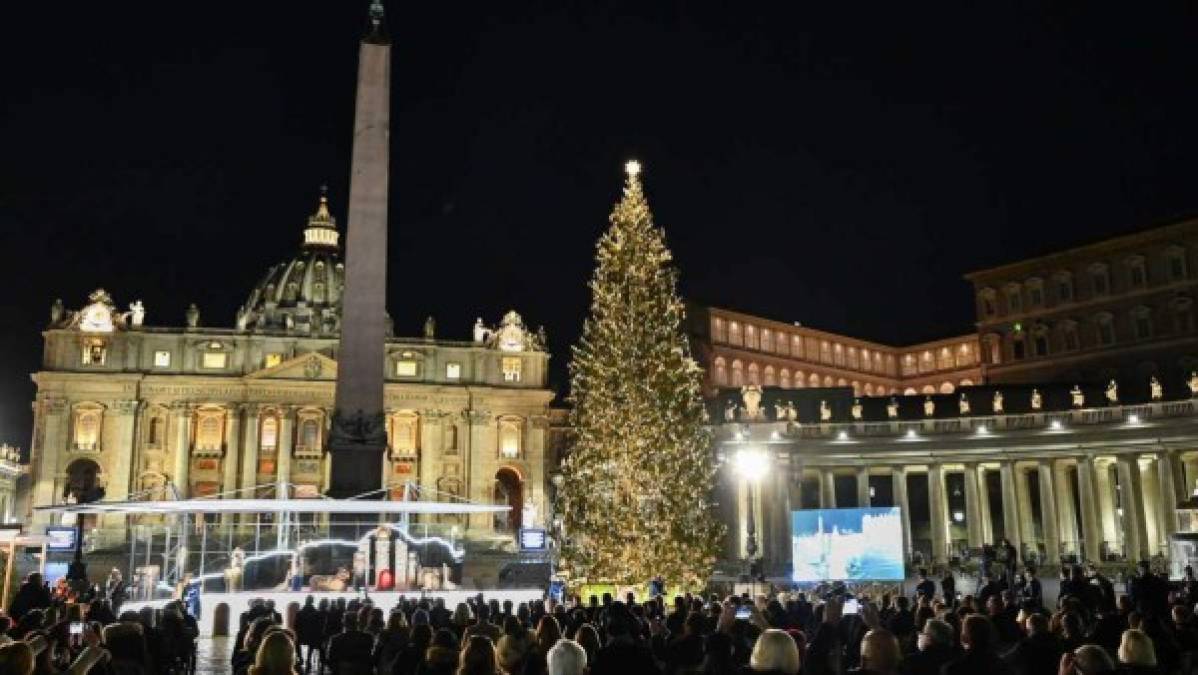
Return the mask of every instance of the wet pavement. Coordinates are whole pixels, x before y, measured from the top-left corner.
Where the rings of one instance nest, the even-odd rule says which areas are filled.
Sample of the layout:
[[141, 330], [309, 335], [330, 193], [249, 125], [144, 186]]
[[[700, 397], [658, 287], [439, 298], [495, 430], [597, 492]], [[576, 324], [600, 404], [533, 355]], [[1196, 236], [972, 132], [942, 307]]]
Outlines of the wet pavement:
[[226, 637], [218, 638], [201, 638], [197, 645], [197, 658], [196, 675], [226, 675], [231, 672], [230, 659], [233, 639]]

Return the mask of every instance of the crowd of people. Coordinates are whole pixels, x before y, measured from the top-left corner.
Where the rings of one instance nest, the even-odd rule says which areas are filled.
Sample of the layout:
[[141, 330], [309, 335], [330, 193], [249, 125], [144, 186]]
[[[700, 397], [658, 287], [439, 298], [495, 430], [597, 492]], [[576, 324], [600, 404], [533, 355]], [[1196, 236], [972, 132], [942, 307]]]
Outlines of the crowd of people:
[[[1187, 673], [1198, 646], [1198, 621], [1191, 610], [1198, 599], [1198, 584], [1190, 570], [1181, 585], [1171, 584], [1144, 565], [1122, 595], [1097, 571], [1072, 566], [1064, 570], [1059, 598], [1046, 602], [1033, 569], [1024, 571], [1022, 584], [990, 579], [973, 594], [958, 594], [950, 576], [935, 581], [923, 572], [913, 594], [871, 594], [837, 585], [814, 594], [789, 592], [755, 596], [658, 595], [647, 600], [606, 596], [559, 602], [551, 599], [515, 604], [477, 596], [451, 607], [439, 599], [407, 598], [394, 607], [381, 608], [368, 599], [308, 599], [287, 621], [268, 600], [254, 601], [239, 619], [228, 671], [237, 675], [762, 675], [1073, 675]], [[188, 672], [195, 650], [196, 624], [182, 603], [116, 615], [105, 598], [88, 604], [56, 602], [35, 574], [22, 587], [11, 614], [0, 617], [0, 673], [18, 675], [163, 675]]]

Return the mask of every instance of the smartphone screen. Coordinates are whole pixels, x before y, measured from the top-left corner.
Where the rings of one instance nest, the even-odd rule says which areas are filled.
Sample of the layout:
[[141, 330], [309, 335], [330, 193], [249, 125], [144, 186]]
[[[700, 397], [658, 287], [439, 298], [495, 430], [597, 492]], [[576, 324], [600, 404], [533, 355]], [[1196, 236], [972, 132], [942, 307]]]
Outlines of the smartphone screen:
[[83, 632], [84, 623], [80, 622], [72, 622], [69, 627], [69, 631], [71, 635], [81, 635]]
[[751, 608], [746, 604], [738, 607], [736, 613], [736, 619], [743, 620], [748, 620], [751, 616]]
[[859, 601], [854, 598], [849, 598], [844, 601], [842, 612], [843, 615], [857, 614], [859, 610]]

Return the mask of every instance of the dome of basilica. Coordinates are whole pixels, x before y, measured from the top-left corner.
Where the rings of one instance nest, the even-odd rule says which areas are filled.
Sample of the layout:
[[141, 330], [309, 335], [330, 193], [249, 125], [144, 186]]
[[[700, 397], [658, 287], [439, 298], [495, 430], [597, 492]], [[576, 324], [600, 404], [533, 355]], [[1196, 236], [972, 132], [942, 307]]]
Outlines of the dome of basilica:
[[291, 260], [272, 266], [250, 293], [244, 305], [238, 310], [236, 325], [239, 330], [275, 330], [317, 335], [338, 333], [341, 313], [341, 300], [344, 287], [344, 264], [340, 257], [339, 238], [335, 219], [329, 212], [327, 195], [323, 189], [316, 213], [309, 217], [300, 251]]

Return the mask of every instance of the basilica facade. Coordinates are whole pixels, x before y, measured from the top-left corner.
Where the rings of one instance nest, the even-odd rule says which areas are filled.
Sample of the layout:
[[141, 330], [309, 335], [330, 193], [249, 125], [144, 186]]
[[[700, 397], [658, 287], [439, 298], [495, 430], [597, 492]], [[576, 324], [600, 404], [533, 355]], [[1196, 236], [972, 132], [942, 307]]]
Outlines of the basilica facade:
[[[206, 326], [196, 305], [186, 308], [184, 326], [153, 325], [142, 302], [130, 301], [126, 311], [102, 288], [69, 307], [56, 300], [44, 338], [44, 364], [35, 374], [34, 431], [30, 456], [31, 505], [59, 504], [102, 486], [106, 500], [215, 496], [317, 498], [328, 488], [331, 460], [326, 448], [334, 399], [344, 270], [336, 224], [324, 195], [303, 231], [299, 249], [288, 261], [268, 269], [227, 328]], [[510, 535], [519, 528], [546, 524], [546, 447], [553, 442], [544, 332], [529, 330], [518, 313], [509, 310], [497, 325], [463, 326], [462, 340], [441, 339], [431, 318], [417, 337], [387, 336], [384, 361], [387, 446], [380, 489], [396, 499], [411, 497], [507, 504], [513, 508], [505, 515], [445, 516], [466, 536]], [[123, 539], [124, 516], [106, 516], [93, 524], [96, 537]], [[35, 511], [29, 514], [35, 530], [53, 523], [56, 517]]]

